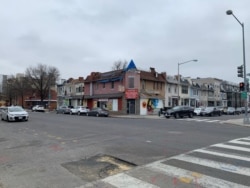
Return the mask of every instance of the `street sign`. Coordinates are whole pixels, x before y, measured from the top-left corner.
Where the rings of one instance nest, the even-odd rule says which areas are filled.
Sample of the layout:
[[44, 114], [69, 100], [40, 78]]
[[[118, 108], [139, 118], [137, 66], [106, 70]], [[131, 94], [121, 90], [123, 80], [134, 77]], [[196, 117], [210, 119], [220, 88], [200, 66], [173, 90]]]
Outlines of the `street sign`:
[[241, 98], [246, 99], [247, 99], [247, 92], [242, 92], [241, 94]]

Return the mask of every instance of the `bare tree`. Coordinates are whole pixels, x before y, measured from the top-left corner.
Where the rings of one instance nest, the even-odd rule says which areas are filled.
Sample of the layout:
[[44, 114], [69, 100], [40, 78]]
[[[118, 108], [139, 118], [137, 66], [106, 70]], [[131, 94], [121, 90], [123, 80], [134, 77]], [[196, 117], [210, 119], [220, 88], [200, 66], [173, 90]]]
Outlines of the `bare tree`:
[[30, 86], [38, 92], [40, 96], [41, 102], [43, 102], [48, 96], [49, 98], [49, 93], [51, 86], [55, 85], [56, 81], [57, 80], [58, 80], [60, 74], [58, 69], [54, 67], [48, 66], [44, 64], [38, 64], [37, 67], [32, 67], [27, 68], [25, 73], [29, 83], [30, 83]]
[[117, 60], [119, 61], [115, 61], [112, 67], [112, 70], [118, 70], [125, 69], [127, 66], [128, 62], [126, 60], [122, 62], [121, 60]]
[[13, 102], [16, 97], [16, 92], [13, 86], [14, 80], [14, 78], [9, 78], [7, 79], [6, 79], [4, 84], [3, 87], [3, 93], [6, 103], [6, 105], [13, 105], [14, 102]]
[[23, 76], [19, 76], [21, 77], [15, 77], [17, 78], [13, 77], [11, 78], [12, 82], [12, 89], [16, 94], [16, 95], [21, 97], [22, 104], [20, 105], [24, 106], [23, 101], [24, 103], [24, 96], [27, 91], [27, 89], [28, 91], [30, 87], [29, 86], [27, 77]]

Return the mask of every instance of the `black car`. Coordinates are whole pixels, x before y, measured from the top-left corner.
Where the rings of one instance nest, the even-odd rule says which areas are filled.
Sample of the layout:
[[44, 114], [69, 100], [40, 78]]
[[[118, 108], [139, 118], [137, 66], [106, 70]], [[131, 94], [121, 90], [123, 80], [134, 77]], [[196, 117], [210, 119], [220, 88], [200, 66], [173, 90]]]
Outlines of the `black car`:
[[207, 107], [201, 111], [200, 115], [203, 116], [217, 116], [215, 115], [220, 116], [222, 115], [221, 109], [220, 109], [216, 107]]
[[90, 111], [86, 112], [86, 116], [98, 116], [96, 117], [100, 116], [103, 116], [108, 117], [109, 115], [109, 111], [105, 109], [97, 107], [96, 108], [92, 108]]
[[187, 116], [191, 118], [194, 116], [194, 108], [187, 106], [176, 106], [166, 111], [165, 116], [167, 118], [173, 117], [178, 118], [182, 117]]

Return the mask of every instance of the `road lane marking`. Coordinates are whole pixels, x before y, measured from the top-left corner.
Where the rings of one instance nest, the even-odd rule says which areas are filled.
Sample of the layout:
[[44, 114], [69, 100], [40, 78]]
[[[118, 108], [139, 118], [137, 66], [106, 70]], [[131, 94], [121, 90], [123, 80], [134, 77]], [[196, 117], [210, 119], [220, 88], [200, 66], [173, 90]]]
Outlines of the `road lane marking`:
[[250, 142], [246, 142], [237, 140], [231, 140], [233, 141], [229, 141], [229, 143], [232, 143], [244, 145], [250, 145]]
[[221, 120], [210, 120], [206, 122], [212, 122], [210, 123], [215, 122], [219, 122]]
[[160, 172], [168, 176], [175, 177], [179, 178], [177, 179], [181, 179], [184, 177], [189, 179], [193, 179], [191, 183], [196, 183], [194, 184], [200, 185], [204, 187], [215, 188], [226, 188], [231, 187], [244, 188], [248, 188], [250, 187], [246, 186], [235, 183], [220, 179], [204, 175], [203, 174], [198, 177], [197, 176], [193, 176], [194, 172], [183, 169], [168, 165], [157, 162], [154, 162], [145, 166], [150, 170], [153, 170], [157, 172]]
[[211, 151], [203, 149], [196, 149], [198, 150], [193, 150], [193, 152], [198, 152], [207, 154], [219, 156], [228, 158], [241, 160], [250, 162], [250, 158], [248, 157], [244, 157], [231, 154], [222, 153], [213, 151]]
[[200, 122], [204, 121], [208, 121], [210, 119], [197, 119], [196, 121]]
[[214, 144], [216, 145], [211, 145], [211, 146], [223, 148], [235, 150], [243, 151], [250, 152], [250, 149], [248, 148], [241, 147], [237, 146], [233, 146], [224, 144]]
[[149, 183], [143, 181], [128, 175], [127, 175], [123, 173], [108, 177], [102, 180], [103, 181], [117, 187], [122, 188], [128, 188], [126, 187], [133, 188], [159, 188], [159, 187]]
[[231, 164], [224, 163], [211, 160], [199, 158], [198, 157], [194, 157], [186, 155], [179, 155], [181, 156], [177, 156], [173, 158], [176, 159], [187, 162], [204, 166], [213, 168], [230, 172], [237, 173], [237, 174], [250, 176], [250, 168], [236, 166]]

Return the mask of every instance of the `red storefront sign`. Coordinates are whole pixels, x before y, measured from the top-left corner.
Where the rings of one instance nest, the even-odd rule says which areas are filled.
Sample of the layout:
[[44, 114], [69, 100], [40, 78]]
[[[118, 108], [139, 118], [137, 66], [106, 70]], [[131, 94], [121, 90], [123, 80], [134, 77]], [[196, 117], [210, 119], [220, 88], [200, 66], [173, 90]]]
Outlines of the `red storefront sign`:
[[126, 89], [125, 94], [126, 99], [137, 99], [138, 97], [138, 89]]

